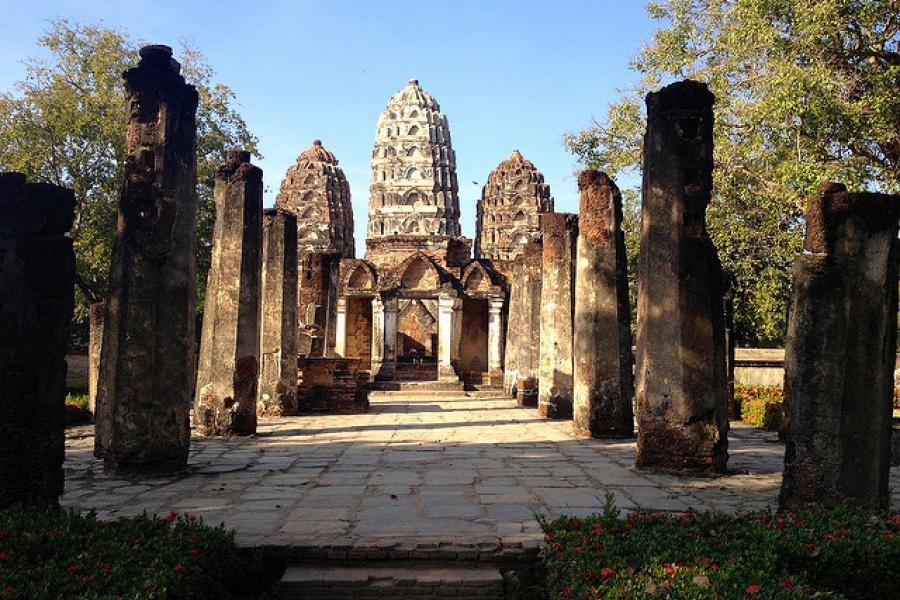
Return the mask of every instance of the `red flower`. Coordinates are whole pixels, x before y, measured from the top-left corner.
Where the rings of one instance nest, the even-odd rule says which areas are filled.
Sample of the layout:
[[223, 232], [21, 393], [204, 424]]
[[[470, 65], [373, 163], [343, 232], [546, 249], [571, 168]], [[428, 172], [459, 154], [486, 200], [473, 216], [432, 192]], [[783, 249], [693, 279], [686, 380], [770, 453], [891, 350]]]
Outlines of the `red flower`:
[[713, 572], [717, 572], [719, 569], [719, 568], [716, 564], [712, 564], [709, 569]]
[[699, 560], [700, 564], [706, 565], [710, 564], [711, 560], [710, 558], [706, 556], [702, 556]]
[[9, 553], [4, 551], [0, 551], [0, 561], [5, 561], [9, 559], [10, 557]]
[[573, 587], [571, 586], [567, 586], [563, 591], [563, 595], [569, 595], [572, 593], [573, 589]]
[[757, 593], [761, 591], [761, 587], [760, 586], [755, 584], [751, 584], [746, 588], [746, 592], [749, 594], [753, 594]]
[[190, 552], [191, 552], [191, 555], [197, 557], [201, 555], [201, 551], [197, 548], [192, 548]]
[[608, 579], [615, 576], [617, 572], [613, 569], [608, 567], [603, 567], [600, 572], [601, 578]]
[[598, 551], [603, 549], [603, 542], [601, 541], [597, 541], [592, 544], [593, 549]]
[[579, 546], [580, 547], [575, 547], [574, 546], [573, 551], [575, 554], [579, 554], [582, 552], [582, 548]]
[[171, 512], [164, 518], [164, 520], [167, 524], [171, 524], [176, 520], [177, 516], [177, 512], [173, 511], [169, 511]]
[[4, 594], [7, 595], [12, 595], [15, 591], [15, 590], [11, 585], [7, 585], [5, 589], [4, 590]]
[[76, 573], [78, 570], [77, 566], [71, 565], [67, 568], [67, 572], [70, 573]]
[[793, 583], [789, 576], [788, 578], [785, 578], [782, 582], [782, 587], [786, 590], [791, 590], [793, 587]]
[[890, 515], [889, 520], [896, 524], [900, 525], [900, 514], [895, 514], [897, 515]]
[[179, 573], [184, 573], [186, 570], [184, 566], [180, 564], [177, 564], [174, 568], [175, 571]]
[[561, 546], [562, 545], [558, 542], [554, 542], [552, 546], [552, 548], [555, 552], [556, 551], [560, 550]]
[[674, 565], [670, 563], [664, 563], [663, 568], [665, 573], [668, 577], [672, 577], [676, 574], [675, 573], [676, 570]]
[[592, 535], [597, 536], [601, 534], [603, 529], [602, 524], [597, 523], [594, 527], [592, 531]]
[[890, 540], [895, 538], [895, 535], [892, 533], [885, 533], [883, 536], [884, 539], [886, 539]]
[[103, 563], [101, 566], [101, 571], [105, 574], [109, 573], [110, 569], [110, 564], [108, 563]]

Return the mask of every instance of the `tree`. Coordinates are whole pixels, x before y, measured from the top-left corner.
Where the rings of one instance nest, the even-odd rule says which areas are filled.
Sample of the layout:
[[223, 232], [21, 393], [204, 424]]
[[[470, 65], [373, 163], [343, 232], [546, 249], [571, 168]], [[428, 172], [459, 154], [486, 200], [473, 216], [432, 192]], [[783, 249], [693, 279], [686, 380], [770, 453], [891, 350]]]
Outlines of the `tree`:
[[623, 91], [601, 122], [565, 137], [565, 143], [583, 164], [607, 170], [611, 175], [634, 173], [640, 169], [645, 118], [642, 96], [676, 79], [691, 78], [707, 82], [716, 97], [714, 197], [708, 210], [709, 230], [724, 265], [735, 280], [736, 339], [743, 344], [775, 345], [783, 342], [791, 278], [790, 267], [802, 244], [804, 200], [822, 180], [838, 180], [853, 188], [897, 191], [900, 187], [900, 79], [900, 0], [668, 0], [648, 4], [648, 14], [664, 23], [631, 64], [641, 77], [633, 87]]
[[[21, 171], [34, 181], [45, 181], [74, 189], [77, 202], [75, 222], [71, 233], [75, 249], [77, 274], [76, 319], [83, 319], [88, 305], [107, 296], [111, 251], [115, 235], [118, 195], [123, 176], [125, 148], [126, 98], [121, 72], [137, 64], [139, 46], [126, 33], [96, 25], [74, 24], [66, 20], [56, 20], [38, 43], [50, 52], [51, 60], [26, 60], [27, 77], [11, 91], [0, 94], [0, 170]], [[198, 180], [197, 279], [202, 301], [209, 266], [215, 207], [212, 194], [216, 166], [224, 160], [229, 148], [239, 146], [257, 154], [257, 138], [251, 134], [236, 108], [235, 94], [225, 85], [213, 82], [215, 73], [198, 50], [185, 46], [177, 54], [186, 80], [197, 87], [200, 99], [197, 114], [197, 170]]]

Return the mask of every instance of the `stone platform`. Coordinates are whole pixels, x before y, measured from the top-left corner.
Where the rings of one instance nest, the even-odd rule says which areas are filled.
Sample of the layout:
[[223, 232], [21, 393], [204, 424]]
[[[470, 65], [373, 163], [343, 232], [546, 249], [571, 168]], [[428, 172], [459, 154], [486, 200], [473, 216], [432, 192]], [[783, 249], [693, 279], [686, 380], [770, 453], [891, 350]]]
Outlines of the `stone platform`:
[[[584, 515], [600, 510], [606, 493], [613, 493], [618, 506], [627, 510], [639, 506], [665, 511], [703, 510], [746, 511], [776, 506], [781, 477], [783, 450], [775, 435], [732, 422], [730, 474], [711, 478], [678, 477], [634, 471], [634, 442], [573, 439], [570, 421], [548, 421], [539, 417], [536, 409], [516, 407], [514, 399], [456, 394], [447, 397], [375, 394], [369, 414], [262, 419], [257, 436], [231, 439], [192, 438], [189, 473], [167, 478], [124, 478], [103, 476], [101, 462], [92, 456], [93, 434], [91, 426], [68, 430], [64, 504], [111, 518], [148, 511], [164, 515], [173, 510], [236, 529], [239, 544], [290, 547], [296, 556], [340, 558], [482, 558], [510, 556], [536, 548], [542, 538], [534, 513]], [[891, 469], [892, 505], [900, 507], [900, 466]]]

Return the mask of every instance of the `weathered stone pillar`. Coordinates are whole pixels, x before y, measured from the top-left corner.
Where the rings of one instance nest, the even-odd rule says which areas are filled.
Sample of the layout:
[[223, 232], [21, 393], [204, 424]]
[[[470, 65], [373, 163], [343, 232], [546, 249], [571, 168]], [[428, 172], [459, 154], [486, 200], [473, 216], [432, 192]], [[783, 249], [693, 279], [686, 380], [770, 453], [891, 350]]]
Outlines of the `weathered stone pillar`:
[[459, 381], [459, 376], [453, 364], [453, 352], [454, 328], [459, 328], [462, 299], [443, 293], [438, 296], [438, 381]]
[[336, 315], [335, 338], [334, 351], [337, 356], [344, 357], [346, 350], [346, 305], [347, 301], [346, 297], [341, 297], [337, 299], [336, 308]]
[[98, 388], [95, 443], [97, 451], [104, 456], [106, 472], [181, 470], [186, 466], [190, 438], [189, 413], [196, 375], [195, 316], [196, 131], [195, 115], [198, 99], [194, 86], [186, 85], [168, 46], [144, 46], [139, 65], [123, 74], [129, 99], [129, 120], [127, 124], [125, 178], [119, 209], [118, 232], [111, 265], [111, 292], [108, 300]]
[[66, 352], [74, 302], [75, 264], [71, 238], [66, 236], [73, 223], [75, 201], [72, 191], [49, 184], [27, 183], [24, 174], [3, 172], [0, 176], [0, 399], [0, 507], [21, 503], [55, 505], [64, 488], [64, 404], [66, 392]]
[[644, 145], [642, 224], [638, 302], [637, 353], [637, 410], [638, 432], [636, 465], [641, 468], [697, 472], [721, 472], [726, 468], [728, 423], [726, 402], [725, 351], [721, 267], [705, 226], [705, 212], [712, 189], [713, 149], [713, 97], [705, 84], [684, 80], [647, 95], [648, 122]]
[[96, 411], [96, 399], [99, 376], [103, 336], [103, 329], [106, 312], [106, 302], [102, 300], [91, 304], [88, 306], [89, 318], [88, 366], [88, 408], [93, 415]]
[[572, 415], [573, 385], [573, 338], [574, 258], [578, 233], [578, 216], [568, 213], [547, 213], [539, 216], [543, 238], [541, 304], [539, 393], [538, 409], [541, 415], [553, 418], [566, 418]]
[[208, 278], [198, 370], [194, 424], [200, 435], [251, 435], [256, 432], [257, 416], [256, 405], [259, 375], [261, 254], [262, 232], [262, 170], [250, 163], [250, 153], [245, 151], [231, 151], [226, 162], [218, 168], [215, 182], [216, 220], [213, 235], [212, 258]]
[[575, 434], [598, 437], [630, 437], [634, 433], [632, 402], [633, 393], [632, 346], [630, 324], [631, 312], [628, 294], [627, 262], [624, 234], [622, 230], [622, 203], [619, 189], [606, 174], [595, 170], [584, 170], [579, 177], [580, 203], [575, 292], [574, 337], [574, 396], [573, 425]]
[[782, 506], [789, 507], [802, 503], [847, 504], [877, 508], [889, 508], [888, 482], [891, 457], [891, 412], [897, 329], [897, 241], [900, 195], [848, 193], [842, 184], [821, 185], [818, 194], [809, 201], [806, 214], [807, 230], [804, 252], [795, 260], [785, 359], [785, 399], [788, 422], [785, 469], [780, 499]]
[[540, 362], [540, 334], [542, 247], [541, 242], [529, 242], [523, 248], [514, 268], [513, 277], [510, 283], [510, 296], [509, 313], [505, 349], [505, 369], [506, 387], [509, 393], [514, 390], [518, 406], [538, 406], [538, 374]]
[[502, 314], [504, 303], [504, 298], [490, 298], [488, 306], [488, 367], [490, 379], [492, 384], [498, 384], [502, 382], [503, 378], [503, 361], [502, 363], [503, 343]]
[[298, 363], [297, 358], [297, 232], [296, 217], [291, 213], [277, 209], [266, 209], [263, 215], [263, 234], [262, 303], [260, 331], [260, 375], [257, 414], [277, 416], [295, 415], [298, 409], [297, 388]]
[[726, 357], [726, 398], [729, 419], [742, 420], [742, 407], [740, 401], [735, 395], [735, 349], [734, 326], [734, 291], [731, 278], [725, 276], [726, 287], [723, 297], [723, 310]]
[[396, 367], [396, 350], [398, 301], [396, 297], [390, 296], [381, 298], [375, 297], [372, 301], [372, 323], [373, 327], [372, 344], [372, 371], [375, 379], [384, 381], [393, 379]]

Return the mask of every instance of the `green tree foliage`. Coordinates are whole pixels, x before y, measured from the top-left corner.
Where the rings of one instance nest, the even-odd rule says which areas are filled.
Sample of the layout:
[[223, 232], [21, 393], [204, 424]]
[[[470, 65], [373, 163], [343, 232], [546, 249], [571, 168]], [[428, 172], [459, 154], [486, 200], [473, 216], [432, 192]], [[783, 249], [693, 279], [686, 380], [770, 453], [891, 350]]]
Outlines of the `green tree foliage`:
[[709, 229], [724, 265], [735, 279], [736, 337], [741, 344], [781, 345], [786, 323], [786, 305], [790, 290], [790, 265], [802, 245], [804, 201], [822, 180], [841, 180], [851, 189], [900, 190], [900, 56], [900, 0], [668, 0], [648, 4], [649, 15], [663, 24], [631, 64], [641, 77], [633, 87], [622, 92], [603, 120], [565, 138], [566, 146], [586, 165], [606, 170], [611, 175], [632, 175], [640, 169], [645, 120], [643, 95], [677, 79], [690, 78], [708, 82], [716, 100], [714, 197], [708, 210]]
[[[0, 93], [0, 170], [21, 171], [34, 181], [45, 181], [72, 188], [78, 202], [72, 235], [76, 252], [78, 316], [84, 317], [87, 305], [106, 296], [112, 244], [115, 236], [118, 195], [123, 178], [126, 101], [122, 72], [137, 64], [139, 45], [125, 33], [98, 25], [75, 24], [63, 19], [50, 22], [50, 30], [38, 41], [49, 53], [49, 60], [30, 59], [26, 61], [26, 78], [9, 91]], [[222, 162], [229, 148], [240, 146], [258, 155], [256, 138], [237, 111], [235, 95], [228, 86], [214, 82], [214, 73], [203, 55], [192, 47], [183, 47], [176, 53], [187, 81], [197, 87], [199, 93], [197, 154], [198, 194], [197, 269], [198, 289], [204, 290], [209, 266], [215, 207], [212, 194], [216, 166]]]

